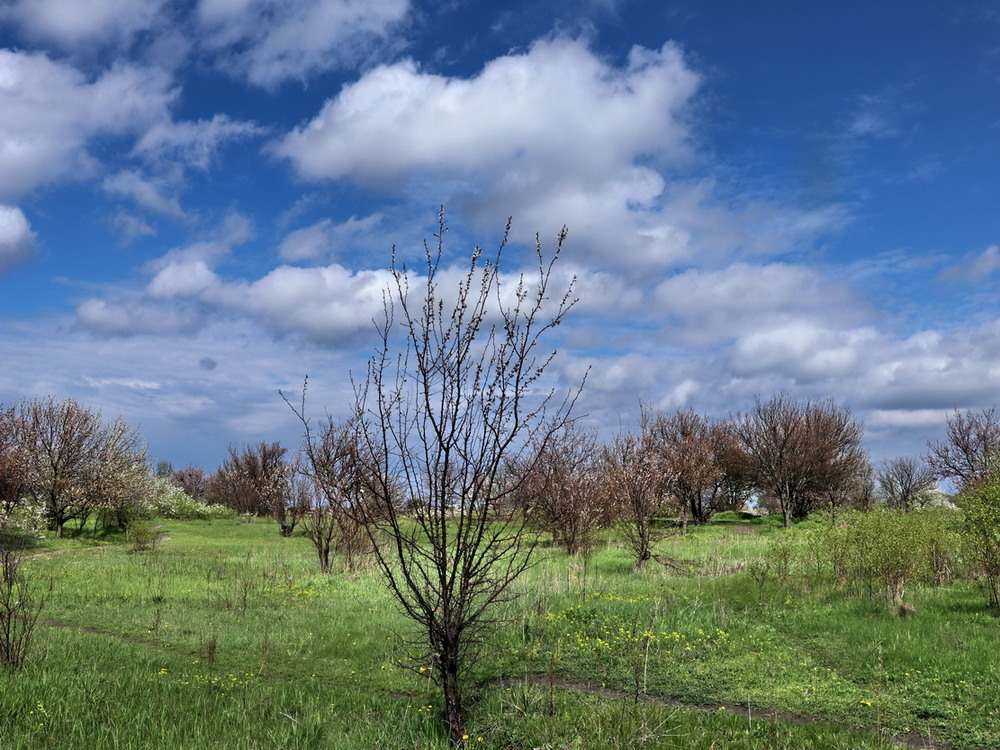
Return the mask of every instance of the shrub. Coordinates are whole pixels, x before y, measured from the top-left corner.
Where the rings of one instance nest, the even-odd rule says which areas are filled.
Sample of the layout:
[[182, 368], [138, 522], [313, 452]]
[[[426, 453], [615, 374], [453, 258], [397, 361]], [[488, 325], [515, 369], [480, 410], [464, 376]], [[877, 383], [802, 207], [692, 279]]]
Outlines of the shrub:
[[237, 517], [236, 511], [225, 506], [213, 504], [205, 504], [187, 494], [168, 480], [157, 477], [154, 481], [154, 487], [149, 504], [153, 516], [161, 518], [184, 520], [197, 520], [230, 519]]
[[132, 551], [145, 551], [153, 549], [160, 538], [160, 533], [161, 527], [154, 525], [150, 520], [144, 519], [134, 520], [129, 526], [127, 532], [127, 538], [131, 545]]
[[959, 559], [957, 539], [957, 515], [944, 509], [929, 509], [908, 513], [880, 507], [873, 511], [848, 513], [837, 525], [826, 532], [826, 545], [831, 557], [834, 574], [839, 582], [864, 587], [871, 596], [881, 589], [899, 614], [910, 614], [913, 610], [904, 601], [907, 585], [916, 582], [941, 583], [953, 577]]
[[20, 670], [25, 664], [37, 620], [44, 605], [44, 598], [36, 595], [20, 568], [20, 559], [18, 551], [3, 543], [0, 547], [0, 668], [12, 671]]
[[995, 611], [1000, 612], [1000, 473], [995, 472], [985, 481], [974, 485], [963, 492], [958, 499], [964, 518], [962, 534], [965, 549], [980, 579], [989, 606]]

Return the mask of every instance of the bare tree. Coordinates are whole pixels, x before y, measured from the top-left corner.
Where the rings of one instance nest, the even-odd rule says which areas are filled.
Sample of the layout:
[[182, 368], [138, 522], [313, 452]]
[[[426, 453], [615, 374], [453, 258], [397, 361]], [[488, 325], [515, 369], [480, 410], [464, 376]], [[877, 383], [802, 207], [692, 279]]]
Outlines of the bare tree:
[[85, 408], [72, 399], [57, 402], [50, 398], [21, 402], [18, 412], [18, 426], [20, 437], [30, 459], [28, 490], [33, 499], [44, 504], [50, 527], [61, 537], [66, 522], [76, 519], [83, 524], [92, 512], [112, 494], [118, 501], [129, 495], [130, 489], [138, 489], [136, 478], [140, 467], [145, 467], [145, 453], [139, 436], [120, 419], [108, 424], [103, 422], [99, 413]]
[[887, 505], [907, 512], [922, 504], [924, 495], [936, 485], [934, 471], [917, 458], [908, 456], [899, 456], [883, 462], [877, 473], [876, 479], [880, 493]]
[[849, 410], [830, 401], [798, 403], [782, 392], [765, 402], [756, 396], [753, 410], [734, 421], [733, 428], [743, 454], [747, 470], [757, 488], [773, 499], [783, 514], [786, 527], [790, 527], [792, 519], [802, 519], [833, 491], [849, 482], [868, 460], [861, 446], [862, 429]]
[[45, 595], [39, 595], [20, 567], [20, 552], [8, 545], [0, 543], [0, 668], [10, 672], [18, 671], [25, 665], [37, 622], [45, 603]]
[[679, 410], [671, 415], [658, 414], [649, 419], [647, 429], [662, 455], [665, 473], [670, 479], [669, 491], [675, 497], [684, 523], [690, 518], [696, 524], [705, 523], [714, 512], [729, 509], [736, 497], [742, 505], [742, 498], [736, 491], [735, 474], [731, 475], [727, 463], [730, 453], [732, 437], [728, 424], [713, 422], [691, 410]]
[[330, 572], [332, 552], [342, 557], [347, 571], [356, 569], [361, 559], [372, 552], [373, 541], [365, 528], [380, 508], [372, 502], [379, 485], [370, 470], [374, 462], [362, 460], [363, 445], [358, 430], [358, 422], [352, 418], [338, 423], [328, 416], [315, 436], [305, 415], [305, 385], [301, 409], [292, 408], [304, 424], [306, 432], [303, 451], [306, 458], [304, 465], [317, 496], [303, 519], [305, 534], [315, 547], [322, 573]]
[[645, 413], [641, 435], [619, 434], [604, 452], [604, 463], [607, 474], [608, 492], [626, 540], [636, 556], [635, 568], [640, 571], [654, 555], [654, 545], [664, 536], [654, 521], [667, 504], [667, 494], [671, 478], [658, 445], [651, 437]]
[[208, 491], [208, 478], [202, 468], [191, 465], [175, 470], [171, 476], [171, 481], [186, 494], [195, 499], [204, 501]]
[[309, 509], [311, 501], [306, 488], [296, 480], [297, 468], [285, 459], [288, 450], [276, 442], [261, 442], [241, 449], [230, 445], [229, 454], [213, 478], [210, 492], [213, 500], [229, 506], [242, 513], [250, 513], [260, 516], [269, 515], [278, 522], [280, 535], [290, 537], [298, 524]]
[[[469, 268], [452, 289], [449, 270], [442, 265], [445, 224], [442, 212], [435, 246], [425, 244], [426, 277], [418, 278], [392, 256], [393, 283], [387, 295], [379, 348], [369, 364], [367, 385], [359, 387], [359, 423], [370, 454], [379, 460], [377, 502], [382, 512], [366, 527], [375, 539], [383, 535], [387, 546], [375, 545], [375, 558], [406, 615], [416, 623], [421, 634], [412, 645], [434, 664], [434, 675], [443, 691], [446, 718], [453, 744], [461, 743], [464, 730], [461, 684], [468, 658], [487, 628], [497, 622], [496, 605], [513, 597], [512, 585], [529, 564], [535, 540], [521, 515], [506, 513], [502, 502], [523, 478], [506, 474], [518, 454], [542, 446], [566, 422], [572, 399], [557, 399], [541, 378], [555, 353], [541, 347], [575, 302], [570, 288], [552, 298], [553, 267], [566, 235], [560, 232], [556, 254], [547, 262], [536, 240], [537, 270], [530, 277], [501, 275], [500, 265], [507, 234], [494, 259], [484, 259], [480, 248], [474, 251]], [[395, 494], [394, 477], [405, 496], [409, 514], [404, 518]]]
[[927, 464], [938, 479], [950, 479], [956, 481], [957, 489], [961, 491], [975, 483], [988, 477], [995, 464], [995, 458], [1000, 447], [1000, 414], [994, 405], [980, 411], [968, 410], [964, 412], [957, 410], [947, 418], [947, 437], [945, 441], [932, 442], [928, 444]]
[[532, 522], [551, 534], [554, 542], [572, 555], [590, 552], [596, 532], [610, 520], [605, 474], [605, 468], [600, 461], [601, 449], [595, 434], [570, 423], [556, 435], [544, 435], [543, 445], [535, 446], [535, 451], [525, 458], [526, 466], [519, 473], [524, 476], [517, 489], [518, 504], [529, 513]]

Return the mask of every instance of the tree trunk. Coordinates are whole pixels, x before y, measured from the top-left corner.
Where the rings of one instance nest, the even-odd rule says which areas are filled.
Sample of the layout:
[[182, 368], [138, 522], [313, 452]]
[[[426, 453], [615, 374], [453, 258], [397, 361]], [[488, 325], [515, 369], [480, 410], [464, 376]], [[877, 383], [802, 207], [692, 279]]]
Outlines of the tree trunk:
[[791, 520], [791, 513], [786, 507], [783, 511], [784, 526], [786, 529], [790, 529], [792, 525]]
[[440, 660], [442, 675], [442, 683], [445, 703], [446, 719], [449, 726], [450, 740], [453, 746], [462, 745], [464, 733], [465, 735], [458, 676], [458, 661], [455, 655], [443, 655]]
[[638, 558], [635, 564], [635, 571], [638, 572], [644, 569], [647, 562], [651, 558], [651, 554], [648, 549], [644, 550]]

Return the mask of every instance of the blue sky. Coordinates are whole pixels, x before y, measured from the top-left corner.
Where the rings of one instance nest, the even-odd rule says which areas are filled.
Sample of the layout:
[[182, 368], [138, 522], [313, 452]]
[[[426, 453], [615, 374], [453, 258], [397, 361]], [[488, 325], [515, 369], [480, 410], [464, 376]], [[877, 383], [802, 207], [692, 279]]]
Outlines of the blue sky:
[[570, 384], [591, 371], [578, 409], [606, 434], [635, 425], [640, 400], [664, 411], [688, 407], [723, 417], [781, 388], [800, 398], [836, 398], [862, 417], [873, 457], [922, 453], [927, 440], [941, 438], [949, 409], [985, 407], [998, 399], [1000, 339], [996, 285], [1000, 254], [1000, 13], [991, 2], [650, 2], [619, 0], [510, 2], [381, 0], [0, 0], [0, 403], [38, 395], [69, 396], [140, 426], [155, 459], [214, 467], [230, 443], [298, 439], [299, 429], [276, 389], [294, 390], [307, 373], [314, 406], [344, 415], [351, 397], [349, 375], [370, 355], [391, 246], [408, 258], [434, 230], [438, 205], [448, 209], [450, 258], [460, 265], [474, 243], [492, 247], [513, 215], [515, 243], [529, 242], [537, 231], [549, 248], [560, 226], [570, 227], [562, 271], [577, 274], [580, 303], [565, 327], [552, 378]]

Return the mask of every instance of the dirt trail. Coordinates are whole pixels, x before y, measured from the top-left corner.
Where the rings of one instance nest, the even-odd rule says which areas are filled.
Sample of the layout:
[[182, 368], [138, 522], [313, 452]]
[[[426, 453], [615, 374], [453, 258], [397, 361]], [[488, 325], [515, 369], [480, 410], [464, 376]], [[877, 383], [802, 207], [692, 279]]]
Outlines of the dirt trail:
[[[785, 721], [801, 723], [812, 722], [822, 722], [833, 726], [837, 724], [819, 718], [770, 710], [757, 709], [744, 705], [723, 702], [710, 705], [694, 704], [661, 696], [647, 695], [638, 696], [639, 701], [680, 708], [703, 711], [717, 711], [722, 709], [731, 714], [744, 717], [749, 720]], [[589, 693], [607, 698], [635, 700], [635, 695], [625, 691], [607, 688], [593, 683], [581, 682], [541, 676], [528, 676], [523, 678], [494, 680], [488, 684], [509, 686], [526, 685], [557, 688]], [[892, 736], [889, 740], [901, 747], [929, 750], [955, 750], [955, 746], [942, 741], [910, 734]], [[849, 727], [858, 731], [864, 731], [853, 727]]]

